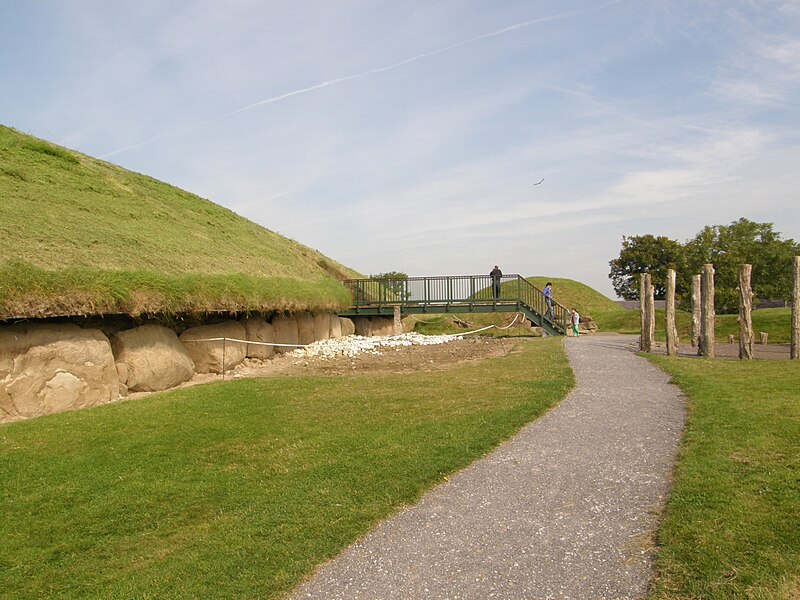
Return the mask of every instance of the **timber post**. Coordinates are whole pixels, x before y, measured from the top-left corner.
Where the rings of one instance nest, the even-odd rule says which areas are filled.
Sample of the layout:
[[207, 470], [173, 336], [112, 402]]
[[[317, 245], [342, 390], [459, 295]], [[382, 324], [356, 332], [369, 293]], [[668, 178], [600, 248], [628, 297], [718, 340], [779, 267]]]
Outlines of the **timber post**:
[[697, 274], [692, 276], [691, 297], [691, 325], [690, 329], [691, 343], [691, 347], [698, 347], [698, 339], [700, 335], [701, 301], [701, 275]]
[[791, 331], [790, 359], [795, 360], [800, 359], [800, 256], [793, 256], [793, 283], [792, 306]]
[[707, 263], [703, 265], [701, 283], [701, 321], [702, 355], [711, 358], [715, 357], [715, 339], [714, 322], [715, 318], [714, 301], [714, 269], [712, 264]]
[[739, 298], [739, 314], [738, 318], [739, 340], [739, 359], [752, 360], [753, 356], [753, 347], [754, 335], [752, 325], [752, 303], [753, 295], [751, 285], [752, 264], [743, 264], [739, 266], [739, 280], [738, 284]]
[[642, 351], [647, 352], [651, 352], [654, 338], [654, 323], [655, 319], [654, 302], [654, 289], [652, 283], [652, 279], [650, 274], [644, 274], [645, 290], [644, 324], [642, 333], [643, 345]]
[[666, 319], [666, 347], [668, 356], [678, 356], [678, 338], [675, 320], [675, 300], [676, 272], [672, 269], [668, 269], [666, 283], [666, 301], [665, 305]]
[[648, 282], [647, 299], [649, 318], [649, 345], [651, 350], [655, 343], [655, 332], [656, 316], [654, 300], [654, 285], [652, 281], [652, 276], [648, 275], [647, 284]]
[[639, 298], [640, 320], [640, 342], [639, 340], [640, 351], [645, 351], [645, 335], [647, 323], [646, 318], [646, 292], [647, 288], [646, 281], [646, 273], [640, 273]]

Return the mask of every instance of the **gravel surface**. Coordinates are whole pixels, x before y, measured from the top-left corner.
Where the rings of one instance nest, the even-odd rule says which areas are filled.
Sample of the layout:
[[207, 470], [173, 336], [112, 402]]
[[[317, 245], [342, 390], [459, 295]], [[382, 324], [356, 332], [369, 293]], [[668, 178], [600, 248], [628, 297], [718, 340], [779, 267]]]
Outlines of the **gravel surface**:
[[309, 345], [291, 352], [291, 356], [300, 358], [321, 356], [330, 357], [336, 357], [343, 356], [352, 357], [364, 352], [370, 352], [379, 355], [383, 349], [403, 347], [437, 345], [463, 340], [463, 336], [453, 335], [424, 335], [417, 333], [405, 333], [394, 336], [386, 336], [368, 337], [355, 335], [315, 342]]
[[399, 512], [317, 571], [313, 578], [296, 591], [294, 598], [355, 599], [417, 599], [560, 598], [587, 599], [638, 598], [645, 595], [652, 570], [653, 534], [669, 488], [670, 476], [684, 422], [684, 408], [680, 393], [662, 372], [635, 355], [637, 340], [634, 336], [596, 336], [565, 340], [567, 352], [579, 384], [559, 406], [521, 431], [516, 437], [431, 491], [415, 506]]

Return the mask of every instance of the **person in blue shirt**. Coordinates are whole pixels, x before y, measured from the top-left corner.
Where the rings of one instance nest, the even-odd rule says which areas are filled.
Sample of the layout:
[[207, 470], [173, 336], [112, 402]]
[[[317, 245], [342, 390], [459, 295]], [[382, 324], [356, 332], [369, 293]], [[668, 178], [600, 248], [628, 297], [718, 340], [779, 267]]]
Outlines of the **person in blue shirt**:
[[554, 318], [553, 299], [552, 282], [547, 282], [543, 291], [544, 300], [547, 306], [546, 315], [547, 318], [552, 321]]

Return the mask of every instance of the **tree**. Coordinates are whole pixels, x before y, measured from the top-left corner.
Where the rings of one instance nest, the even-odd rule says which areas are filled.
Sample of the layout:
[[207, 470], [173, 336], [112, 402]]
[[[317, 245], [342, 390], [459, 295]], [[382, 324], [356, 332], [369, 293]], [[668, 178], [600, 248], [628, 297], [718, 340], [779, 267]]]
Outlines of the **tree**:
[[391, 271], [389, 272], [370, 275], [370, 279], [380, 281], [389, 291], [395, 299], [404, 301], [410, 298], [411, 293], [408, 289], [407, 283], [408, 275], [402, 272]]
[[657, 237], [649, 234], [638, 236], [623, 236], [622, 243], [622, 249], [619, 257], [609, 262], [611, 269], [608, 277], [612, 279], [612, 285], [617, 295], [627, 300], [639, 300], [638, 276], [641, 273], [650, 273], [654, 287], [654, 294], [656, 299], [664, 299], [666, 290], [666, 271], [671, 268], [679, 272], [683, 262], [683, 249], [680, 243], [664, 236]]
[[735, 313], [738, 309], [738, 268], [740, 264], [752, 264], [752, 291], [757, 298], [770, 299], [788, 298], [791, 294], [792, 277], [790, 268], [792, 257], [800, 252], [800, 245], [790, 239], [782, 241], [780, 233], [774, 231], [772, 223], [757, 223], [741, 218], [727, 226], [718, 225], [705, 227], [691, 240], [684, 245], [685, 268], [680, 277], [685, 286], [693, 273], [698, 273], [704, 263], [713, 263], [715, 271], [715, 309], [721, 313]]

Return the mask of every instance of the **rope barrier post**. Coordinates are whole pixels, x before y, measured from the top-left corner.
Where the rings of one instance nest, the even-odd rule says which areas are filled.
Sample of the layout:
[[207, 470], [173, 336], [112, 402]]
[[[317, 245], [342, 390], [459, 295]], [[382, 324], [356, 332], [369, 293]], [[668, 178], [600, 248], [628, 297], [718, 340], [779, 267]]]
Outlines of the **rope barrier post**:
[[223, 344], [223, 348], [222, 369], [222, 377], [223, 381], [225, 381], [226, 359], [226, 338], [224, 337], [222, 338]]

